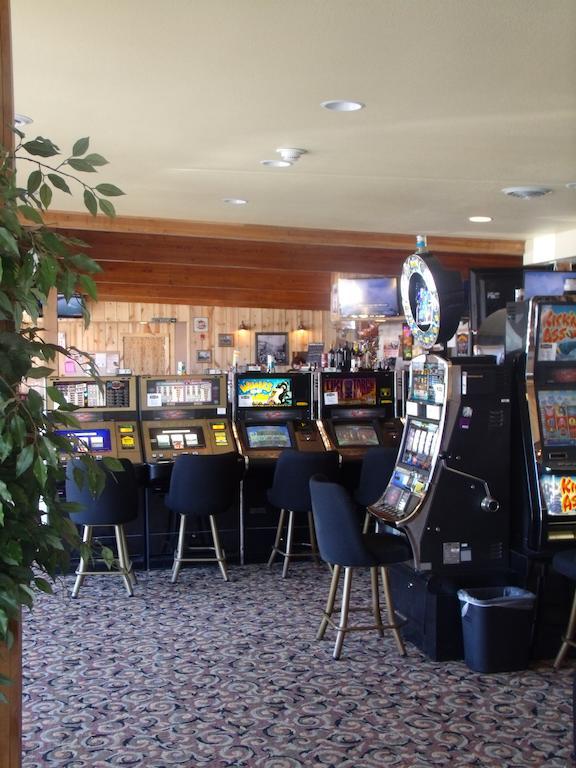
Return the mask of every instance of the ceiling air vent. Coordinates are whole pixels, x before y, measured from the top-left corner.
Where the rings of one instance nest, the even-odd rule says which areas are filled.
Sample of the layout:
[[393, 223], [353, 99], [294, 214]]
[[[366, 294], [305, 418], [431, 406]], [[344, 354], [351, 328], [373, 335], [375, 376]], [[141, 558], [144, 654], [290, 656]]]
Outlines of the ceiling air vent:
[[508, 187], [501, 190], [505, 195], [521, 199], [534, 199], [548, 194], [553, 191], [549, 188], [541, 186], [520, 186], [516, 187]]

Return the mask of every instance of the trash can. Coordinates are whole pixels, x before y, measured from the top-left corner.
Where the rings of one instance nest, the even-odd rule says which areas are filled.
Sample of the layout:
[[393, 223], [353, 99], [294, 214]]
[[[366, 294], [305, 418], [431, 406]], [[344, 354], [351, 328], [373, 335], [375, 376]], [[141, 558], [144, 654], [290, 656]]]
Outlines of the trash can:
[[504, 587], [490, 587], [458, 590], [461, 610], [465, 662], [474, 671], [486, 673], [522, 670], [528, 666], [530, 654], [536, 595], [518, 587], [506, 586]]

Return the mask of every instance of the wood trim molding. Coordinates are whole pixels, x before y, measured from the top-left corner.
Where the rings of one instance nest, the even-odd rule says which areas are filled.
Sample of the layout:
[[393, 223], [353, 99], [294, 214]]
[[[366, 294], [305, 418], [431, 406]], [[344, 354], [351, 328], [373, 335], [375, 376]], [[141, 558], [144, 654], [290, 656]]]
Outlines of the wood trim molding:
[[10, 0], [0, 0], [0, 143], [5, 149], [10, 150], [14, 148], [14, 135], [10, 127], [14, 123], [13, 79], [12, 58], [11, 27]]

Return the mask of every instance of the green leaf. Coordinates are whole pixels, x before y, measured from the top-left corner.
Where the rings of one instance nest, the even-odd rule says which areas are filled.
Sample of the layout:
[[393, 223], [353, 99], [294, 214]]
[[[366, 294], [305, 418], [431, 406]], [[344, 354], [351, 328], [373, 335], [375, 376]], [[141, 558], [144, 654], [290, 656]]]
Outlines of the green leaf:
[[10, 255], [19, 256], [19, 252], [18, 245], [16, 238], [4, 227], [0, 227], [0, 249], [6, 252]]
[[51, 157], [59, 154], [59, 148], [51, 141], [40, 136], [39, 136], [34, 140], [23, 143], [22, 146], [29, 154], [44, 157]]
[[33, 473], [41, 488], [44, 488], [46, 484], [48, 471], [45, 462], [38, 456], [34, 462], [33, 469]]
[[81, 138], [76, 141], [73, 146], [72, 153], [72, 157], [77, 157], [83, 155], [88, 150], [89, 146], [89, 137], [84, 137], [86, 138]]
[[94, 166], [102, 166], [108, 164], [108, 161], [100, 154], [93, 153], [88, 155], [84, 158], [87, 162]]
[[39, 170], [35, 170], [29, 174], [27, 185], [27, 190], [29, 194], [33, 194], [39, 188], [43, 178], [43, 173]]
[[52, 198], [53, 194], [52, 189], [48, 185], [44, 183], [40, 188], [39, 195], [41, 202], [45, 209], [49, 208]]
[[54, 187], [66, 193], [71, 194], [71, 190], [66, 182], [61, 176], [54, 173], [48, 173], [47, 177], [50, 181]]
[[44, 366], [37, 366], [29, 369], [26, 375], [27, 378], [32, 378], [36, 379], [45, 378], [51, 375], [55, 369]]
[[16, 477], [20, 477], [23, 473], [27, 471], [32, 464], [34, 457], [34, 445], [28, 445], [19, 453], [16, 464]]
[[46, 580], [40, 577], [35, 577], [34, 582], [35, 586], [41, 591], [48, 594], [53, 594], [53, 590], [51, 584]]
[[110, 470], [114, 472], [121, 472], [125, 470], [121, 462], [117, 459], [113, 457], [103, 457], [102, 461], [105, 466]]
[[113, 218], [116, 216], [115, 206], [109, 201], [105, 199], [99, 199], [99, 204], [101, 212], [108, 217]]
[[96, 216], [98, 211], [98, 207], [97, 200], [94, 194], [89, 190], [85, 188], [83, 197], [85, 206], [91, 214], [91, 215]]
[[31, 206], [25, 205], [20, 205], [17, 209], [22, 216], [28, 220], [38, 224], [42, 224], [43, 220], [41, 215], [39, 211], [35, 208]]
[[102, 558], [109, 569], [111, 569], [114, 563], [114, 555], [113, 551], [109, 548], [104, 545], [101, 550], [101, 554]]
[[108, 183], [103, 183], [96, 186], [95, 188], [99, 193], [108, 197], [113, 196], [118, 196], [126, 194], [116, 186], [112, 184]]
[[85, 272], [94, 273], [102, 272], [102, 267], [90, 257], [85, 254], [78, 253], [73, 255], [67, 260], [76, 268]]
[[97, 301], [98, 297], [97, 288], [95, 283], [93, 279], [87, 275], [79, 275], [78, 279], [80, 284], [84, 290], [92, 300]]
[[77, 159], [71, 158], [66, 162], [75, 170], [81, 172], [96, 172], [94, 167], [88, 163], [83, 159]]

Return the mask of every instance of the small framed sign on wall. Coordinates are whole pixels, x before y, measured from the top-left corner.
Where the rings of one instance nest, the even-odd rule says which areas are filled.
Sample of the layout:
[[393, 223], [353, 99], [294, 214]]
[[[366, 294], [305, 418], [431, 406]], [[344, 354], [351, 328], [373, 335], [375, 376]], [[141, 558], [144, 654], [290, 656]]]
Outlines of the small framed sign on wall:
[[211, 350], [205, 350], [197, 350], [197, 354], [196, 356], [197, 362], [211, 362], [212, 356]]
[[218, 347], [234, 347], [234, 334], [218, 333]]
[[207, 317], [193, 317], [193, 331], [196, 333], [204, 333], [208, 331], [208, 326], [209, 326]]
[[261, 364], [266, 364], [269, 355], [272, 356], [276, 364], [285, 365], [288, 361], [288, 333], [262, 332], [258, 332], [255, 334], [256, 344], [256, 349], [255, 351], [256, 361]]

